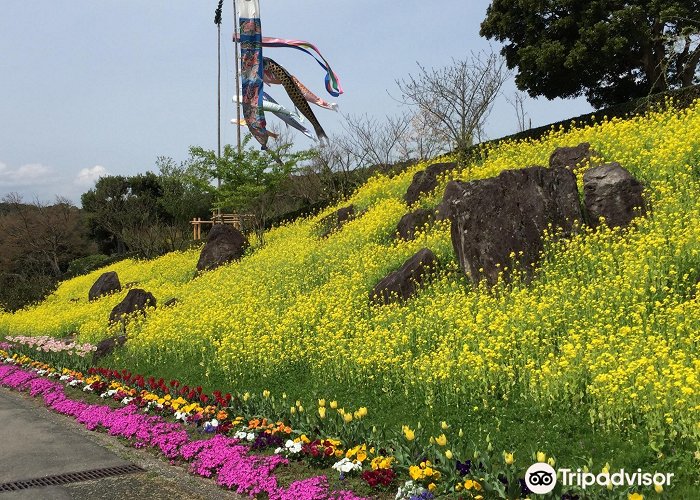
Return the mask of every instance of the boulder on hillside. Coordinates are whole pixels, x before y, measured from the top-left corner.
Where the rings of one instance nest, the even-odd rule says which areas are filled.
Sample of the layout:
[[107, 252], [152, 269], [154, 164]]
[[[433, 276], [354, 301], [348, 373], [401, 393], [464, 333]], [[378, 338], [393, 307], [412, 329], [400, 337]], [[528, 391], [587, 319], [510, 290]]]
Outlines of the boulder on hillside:
[[564, 168], [548, 168], [535, 166], [519, 170], [504, 171], [497, 177], [469, 182], [453, 181], [447, 185], [443, 200], [443, 206], [451, 222], [451, 238], [460, 266], [474, 284], [485, 278], [490, 285], [495, 284], [500, 273], [507, 267], [512, 268], [514, 261], [511, 255], [517, 255], [516, 261], [530, 274], [543, 248], [542, 234], [549, 225], [562, 230], [565, 235], [572, 232], [575, 222], [583, 220], [574, 173]]
[[412, 240], [415, 236], [416, 232], [422, 229], [428, 223], [435, 219], [434, 210], [418, 209], [403, 216], [397, 226], [397, 235], [404, 240]]
[[208, 234], [206, 243], [201, 252], [197, 265], [197, 271], [213, 270], [220, 266], [235, 260], [242, 258], [249, 245], [248, 241], [241, 231], [231, 226], [223, 224], [215, 224]]
[[592, 156], [597, 156], [596, 151], [590, 148], [590, 143], [585, 142], [573, 147], [558, 147], [551, 155], [549, 161], [550, 168], [566, 168], [575, 172], [582, 163], [590, 161]]
[[587, 220], [591, 226], [596, 227], [600, 222], [600, 218], [604, 216], [606, 224], [610, 227], [627, 227], [634, 217], [645, 213], [645, 205], [643, 195], [643, 186], [640, 182], [618, 163], [614, 162], [591, 168], [584, 173], [584, 203]]
[[102, 296], [121, 291], [121, 285], [117, 273], [113, 271], [110, 271], [102, 274], [92, 286], [89, 291], [88, 297], [90, 301], [96, 300]]
[[320, 228], [320, 237], [324, 238], [328, 236], [333, 232], [340, 230], [344, 225], [355, 217], [355, 209], [354, 204], [341, 208], [320, 220], [318, 224]]
[[438, 262], [433, 252], [427, 248], [423, 248], [404, 263], [400, 269], [391, 273], [377, 283], [371, 292], [369, 297], [370, 303], [379, 304], [388, 304], [393, 302], [406, 300], [415, 295], [428, 276], [437, 267]]
[[151, 293], [141, 289], [131, 289], [123, 300], [113, 308], [110, 314], [109, 321], [111, 323], [115, 323], [124, 320], [126, 316], [139, 311], [143, 312], [148, 307], [156, 307], [157, 303], [155, 298]]
[[417, 201], [421, 194], [431, 192], [438, 186], [438, 176], [457, 167], [456, 162], [448, 162], [446, 163], [439, 163], [431, 165], [424, 170], [416, 173], [413, 178], [412, 182], [404, 196], [405, 202], [410, 206]]
[[107, 356], [113, 352], [116, 348], [124, 345], [126, 341], [126, 335], [118, 335], [116, 336], [110, 337], [101, 341], [97, 344], [96, 349], [93, 354], [92, 363], [95, 366], [99, 360]]

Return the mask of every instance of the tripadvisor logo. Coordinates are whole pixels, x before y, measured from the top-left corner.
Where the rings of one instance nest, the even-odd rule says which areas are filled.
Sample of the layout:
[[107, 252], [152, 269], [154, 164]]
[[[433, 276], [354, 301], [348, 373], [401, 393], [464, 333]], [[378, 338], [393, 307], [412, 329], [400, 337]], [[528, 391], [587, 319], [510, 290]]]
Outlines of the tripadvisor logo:
[[525, 476], [525, 481], [526, 485], [532, 493], [539, 494], [545, 494], [551, 492], [557, 484], [557, 474], [553, 467], [546, 463], [535, 463], [527, 469]]

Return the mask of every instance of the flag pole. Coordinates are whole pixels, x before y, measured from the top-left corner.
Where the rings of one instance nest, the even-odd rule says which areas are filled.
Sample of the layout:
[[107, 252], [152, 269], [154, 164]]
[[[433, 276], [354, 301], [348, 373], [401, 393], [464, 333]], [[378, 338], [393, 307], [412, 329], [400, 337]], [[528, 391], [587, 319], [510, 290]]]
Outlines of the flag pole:
[[236, 101], [236, 110], [237, 122], [236, 126], [237, 136], [237, 152], [240, 157], [241, 151], [241, 137], [240, 122], [241, 118], [240, 105], [240, 95], [241, 91], [240, 74], [239, 49], [238, 15], [237, 10], [236, 0], [232, 0], [233, 4], [234, 20], [234, 42], [235, 64], [236, 95], [239, 97]]

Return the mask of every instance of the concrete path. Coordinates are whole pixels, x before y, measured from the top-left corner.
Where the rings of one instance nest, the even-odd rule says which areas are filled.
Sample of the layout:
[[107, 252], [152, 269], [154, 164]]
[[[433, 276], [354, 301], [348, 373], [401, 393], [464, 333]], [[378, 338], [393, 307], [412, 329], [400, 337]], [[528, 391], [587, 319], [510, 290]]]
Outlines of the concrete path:
[[134, 449], [103, 433], [87, 431], [72, 419], [47, 410], [39, 399], [0, 388], [0, 484], [49, 476], [134, 464], [146, 470], [146, 472], [50, 487], [34, 488], [17, 492], [0, 492], [0, 500], [4, 500], [121, 499], [191, 499], [198, 500], [226, 498], [237, 499], [241, 497], [216, 486], [213, 481], [192, 476], [182, 467], [171, 467], [167, 461], [146, 451]]

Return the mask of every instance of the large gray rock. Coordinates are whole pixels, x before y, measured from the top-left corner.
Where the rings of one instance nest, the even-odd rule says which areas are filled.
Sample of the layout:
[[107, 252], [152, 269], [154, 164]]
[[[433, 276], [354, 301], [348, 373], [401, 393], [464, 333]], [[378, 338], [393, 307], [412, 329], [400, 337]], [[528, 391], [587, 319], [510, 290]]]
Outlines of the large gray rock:
[[595, 167], [588, 170], [584, 173], [584, 203], [587, 220], [591, 226], [596, 227], [600, 222], [600, 218], [604, 216], [606, 224], [610, 227], [627, 227], [634, 217], [645, 213], [645, 206], [643, 196], [643, 185], [625, 169], [617, 163], [613, 162]]
[[424, 170], [416, 173], [413, 178], [412, 182], [403, 198], [409, 206], [416, 202], [419, 198], [421, 194], [432, 192], [438, 185], [438, 176], [450, 170], [454, 169], [457, 165], [453, 162], [439, 163], [431, 165]]
[[425, 225], [429, 223], [435, 219], [434, 210], [418, 209], [403, 216], [397, 226], [397, 235], [404, 240], [412, 240], [418, 231], [423, 229]]
[[548, 168], [535, 166], [519, 170], [504, 171], [497, 177], [469, 182], [453, 181], [447, 185], [442, 204], [451, 222], [451, 239], [461, 267], [474, 284], [485, 278], [490, 285], [496, 283], [499, 274], [507, 267], [512, 268], [514, 261], [511, 255], [516, 254], [516, 260], [529, 276], [543, 249], [542, 233], [550, 226], [561, 229], [565, 235], [571, 233], [576, 221], [581, 221], [582, 217], [575, 177], [572, 172], [564, 168]]
[[89, 291], [89, 301], [95, 300], [105, 295], [115, 292], [121, 291], [121, 285], [117, 273], [113, 271], [110, 271], [102, 274], [92, 286]]
[[109, 319], [110, 323], [115, 323], [124, 320], [125, 317], [136, 312], [142, 312], [148, 307], [156, 307], [157, 303], [155, 298], [151, 293], [141, 289], [131, 289], [123, 300], [112, 309]]
[[590, 162], [592, 156], [596, 156], [598, 154], [594, 150], [590, 148], [590, 143], [585, 142], [573, 147], [559, 147], [551, 154], [549, 162], [550, 168], [565, 168], [574, 171], [585, 162]]
[[428, 276], [437, 266], [438, 262], [435, 256], [431, 250], [424, 248], [407, 260], [400, 269], [391, 273], [381, 280], [373, 289], [370, 293], [369, 299], [371, 303], [382, 305], [398, 301], [406, 300], [415, 295]]
[[355, 209], [354, 204], [341, 208], [320, 220], [318, 224], [320, 228], [320, 235], [323, 239], [328, 236], [333, 232], [340, 230], [344, 225], [355, 217]]
[[215, 224], [208, 234], [206, 243], [200, 254], [197, 266], [197, 271], [212, 270], [220, 266], [235, 260], [242, 258], [249, 245], [248, 241], [241, 231], [231, 226], [222, 224]]

